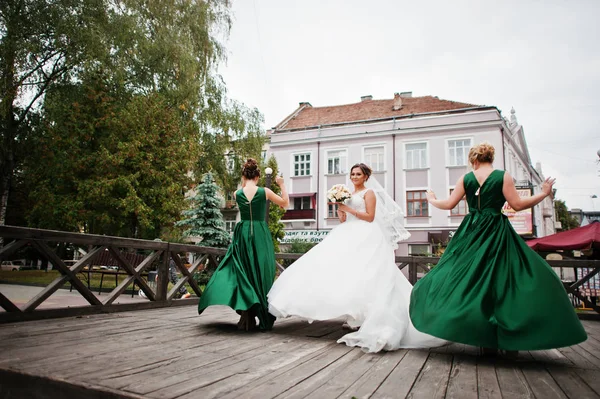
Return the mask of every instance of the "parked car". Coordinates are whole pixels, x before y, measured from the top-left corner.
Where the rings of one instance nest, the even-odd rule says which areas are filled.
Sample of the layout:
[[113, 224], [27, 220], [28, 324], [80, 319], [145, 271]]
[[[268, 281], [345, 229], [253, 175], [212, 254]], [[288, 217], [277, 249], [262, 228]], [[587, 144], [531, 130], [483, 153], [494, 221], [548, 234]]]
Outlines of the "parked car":
[[0, 270], [5, 271], [18, 271], [24, 268], [24, 264], [20, 261], [2, 261], [0, 265]]

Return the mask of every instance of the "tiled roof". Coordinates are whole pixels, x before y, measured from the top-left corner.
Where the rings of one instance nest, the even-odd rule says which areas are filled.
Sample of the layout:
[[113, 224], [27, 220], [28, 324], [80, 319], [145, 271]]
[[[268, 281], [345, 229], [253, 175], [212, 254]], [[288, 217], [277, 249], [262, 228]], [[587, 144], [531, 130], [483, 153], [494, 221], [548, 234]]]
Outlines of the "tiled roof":
[[480, 107], [479, 105], [443, 100], [433, 96], [411, 97], [401, 96], [402, 107], [394, 111], [394, 105], [398, 98], [394, 99], [373, 100], [369, 99], [356, 103], [343, 105], [320, 107], [313, 107], [307, 103], [302, 103], [298, 111], [280, 123], [275, 129], [280, 130], [302, 129], [322, 125], [353, 122], [376, 119], [399, 117], [414, 114], [449, 111], [467, 108]]

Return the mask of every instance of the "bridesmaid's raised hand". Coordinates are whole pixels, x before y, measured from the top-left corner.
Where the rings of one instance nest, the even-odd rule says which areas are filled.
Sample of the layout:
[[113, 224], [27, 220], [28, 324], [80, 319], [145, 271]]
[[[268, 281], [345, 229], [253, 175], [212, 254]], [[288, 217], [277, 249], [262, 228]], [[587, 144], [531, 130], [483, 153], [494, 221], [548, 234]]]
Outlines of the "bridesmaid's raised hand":
[[541, 187], [541, 191], [545, 193], [548, 196], [552, 197], [553, 191], [553, 183], [554, 185], [556, 179], [551, 177], [548, 177], [544, 182]]
[[431, 190], [427, 190], [426, 193], [427, 198], [428, 202], [431, 202], [437, 200], [435, 193]]

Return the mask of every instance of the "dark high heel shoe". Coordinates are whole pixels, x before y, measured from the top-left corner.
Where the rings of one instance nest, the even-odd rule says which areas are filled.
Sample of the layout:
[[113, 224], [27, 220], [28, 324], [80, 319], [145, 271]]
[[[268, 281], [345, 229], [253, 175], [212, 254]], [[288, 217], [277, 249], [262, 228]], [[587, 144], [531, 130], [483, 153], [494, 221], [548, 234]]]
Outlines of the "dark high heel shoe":
[[494, 348], [488, 348], [480, 347], [479, 349], [479, 353], [481, 356], [488, 357], [493, 357], [497, 356], [498, 352], [498, 350]]

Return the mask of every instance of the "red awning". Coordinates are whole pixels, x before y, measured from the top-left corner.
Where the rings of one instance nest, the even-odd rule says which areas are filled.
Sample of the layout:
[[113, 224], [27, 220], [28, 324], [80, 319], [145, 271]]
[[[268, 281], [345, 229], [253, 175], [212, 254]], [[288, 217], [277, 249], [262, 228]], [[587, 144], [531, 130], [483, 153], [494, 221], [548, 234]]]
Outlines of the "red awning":
[[574, 250], [581, 250], [590, 249], [592, 246], [600, 248], [600, 222], [595, 221], [587, 225], [548, 236], [528, 241], [527, 244], [533, 249], [537, 251]]
[[316, 192], [311, 192], [307, 193], [290, 193], [288, 194], [290, 198], [299, 197], [311, 197], [316, 196]]

